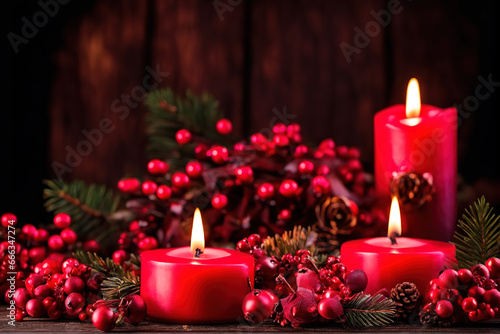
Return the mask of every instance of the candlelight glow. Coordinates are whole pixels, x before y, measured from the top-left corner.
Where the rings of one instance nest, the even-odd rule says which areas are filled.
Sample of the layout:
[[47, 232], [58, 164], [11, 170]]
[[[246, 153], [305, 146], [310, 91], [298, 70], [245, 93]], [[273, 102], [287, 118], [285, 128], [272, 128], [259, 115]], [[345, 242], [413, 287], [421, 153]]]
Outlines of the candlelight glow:
[[192, 233], [191, 238], [191, 250], [194, 258], [197, 253], [197, 249], [199, 250], [198, 252], [203, 253], [205, 244], [203, 224], [202, 221], [200, 210], [196, 208], [193, 219]]
[[406, 118], [412, 118], [419, 117], [421, 108], [421, 101], [419, 88], [419, 84], [416, 78], [412, 78], [409, 82], [407, 90], [406, 101]]
[[398, 200], [396, 196], [395, 195], [392, 199], [392, 200], [389, 217], [388, 233], [388, 237], [400, 236], [401, 234], [401, 217], [399, 205]]

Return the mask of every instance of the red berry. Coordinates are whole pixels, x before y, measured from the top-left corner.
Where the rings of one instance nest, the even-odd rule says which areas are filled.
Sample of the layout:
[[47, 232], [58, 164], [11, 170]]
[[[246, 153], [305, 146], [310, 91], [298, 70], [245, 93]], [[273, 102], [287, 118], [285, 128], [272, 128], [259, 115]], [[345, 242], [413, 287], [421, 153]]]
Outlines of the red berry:
[[139, 241], [138, 248], [142, 251], [150, 250], [158, 248], [158, 243], [156, 239], [153, 237], [149, 236]]
[[292, 216], [292, 214], [290, 210], [288, 209], [283, 209], [278, 215], [278, 219], [285, 220], [289, 220]]
[[186, 166], [186, 172], [189, 177], [193, 178], [197, 178], [201, 176], [203, 168], [201, 163], [197, 161], [190, 161]]
[[135, 325], [143, 321], [146, 316], [147, 309], [144, 301], [142, 297], [136, 294], [130, 295], [125, 297], [126, 300], [129, 301], [128, 310], [126, 314], [126, 318], [130, 324]]
[[233, 127], [231, 121], [230, 121], [227, 119], [221, 119], [217, 122], [216, 126], [217, 132], [221, 134], [226, 135], [232, 132]]
[[296, 134], [299, 134], [301, 131], [300, 125], [295, 123], [294, 123], [287, 125], [286, 131], [288, 136], [291, 137]]
[[206, 158], [207, 156], [207, 146], [204, 144], [199, 144], [195, 147], [194, 151], [196, 159], [197, 159], [201, 160]]
[[489, 270], [490, 274], [490, 278], [495, 279], [499, 279], [500, 277], [500, 259], [496, 257], [491, 257], [493, 258], [488, 259], [485, 264], [486, 268]]
[[63, 239], [58, 235], [54, 235], [49, 238], [48, 243], [49, 248], [53, 251], [57, 251], [55, 252], [61, 251], [63, 250], [65, 245]]
[[240, 181], [244, 183], [249, 183], [253, 181], [253, 171], [251, 167], [245, 166], [240, 167], [236, 168], [235, 172], [236, 178]]
[[54, 297], [51, 297], [49, 296], [43, 299], [43, 304], [45, 309], [48, 310], [49, 307], [56, 301]]
[[300, 158], [308, 154], [309, 150], [309, 148], [305, 145], [298, 145], [295, 150], [294, 155], [295, 158]]
[[67, 275], [69, 275], [73, 269], [73, 268], [78, 267], [80, 263], [79, 262], [77, 259], [73, 258], [68, 258], [70, 259], [66, 259], [62, 264], [62, 272]]
[[238, 152], [243, 152], [245, 149], [245, 144], [241, 142], [238, 142], [234, 144], [233, 149]]
[[437, 289], [429, 291], [428, 295], [430, 300], [435, 303], [440, 300], [441, 296], [441, 291], [440, 289]]
[[99, 306], [92, 314], [92, 322], [96, 328], [97, 328], [102, 331], [108, 331], [112, 330], [115, 326], [114, 314], [110, 307], [106, 306]]
[[439, 277], [439, 287], [443, 289], [456, 289], [458, 286], [458, 272], [452, 269], [446, 269]]
[[336, 319], [340, 317], [344, 314], [344, 310], [339, 296], [335, 296], [332, 298], [326, 298], [320, 301], [318, 305], [318, 311], [321, 316], [326, 319]]
[[294, 180], [288, 179], [282, 182], [279, 189], [280, 194], [284, 196], [285, 197], [292, 197], [296, 195], [298, 190], [298, 186], [296, 182]]
[[61, 231], [60, 235], [63, 240], [66, 244], [70, 245], [74, 244], [77, 240], [77, 235], [74, 231], [69, 228], [67, 228], [62, 231]]
[[57, 319], [61, 317], [62, 315], [62, 311], [58, 303], [59, 302], [53, 302], [52, 305], [49, 306], [47, 310], [47, 314], [49, 318], [53, 319]]
[[347, 156], [348, 157], [352, 159], [359, 159], [361, 155], [359, 149], [355, 147], [352, 147], [348, 149]]
[[98, 242], [94, 240], [88, 240], [84, 242], [83, 246], [86, 251], [93, 253], [99, 253], [100, 251], [100, 246]]
[[474, 275], [478, 275], [487, 279], [491, 278], [490, 277], [490, 273], [488, 269], [485, 265], [479, 264], [477, 264], [472, 267], [471, 266], [471, 271], [473, 274]]
[[269, 142], [268, 141], [264, 135], [260, 133], [256, 133], [252, 135], [250, 139], [251, 143], [255, 145], [265, 145]]
[[40, 285], [34, 289], [34, 297], [37, 299], [43, 300], [44, 299], [47, 297], [49, 297], [52, 293], [51, 289], [46, 285]]
[[351, 289], [355, 293], [363, 291], [366, 287], [368, 282], [368, 278], [366, 274], [363, 270], [359, 269], [355, 269], [348, 274], [345, 280], [345, 285]]
[[252, 248], [249, 243], [247, 239], [242, 239], [244, 240], [240, 240], [237, 244], [236, 249], [243, 252], [247, 252], [251, 250]]
[[320, 165], [317, 170], [317, 175], [325, 176], [329, 174], [330, 172], [330, 168], [328, 166], [324, 165]]
[[274, 134], [285, 134], [287, 129], [286, 125], [282, 123], [276, 123], [278, 124], [274, 125], [272, 130]]
[[228, 159], [228, 151], [226, 147], [220, 146], [213, 146], [209, 151], [210, 156], [213, 162], [218, 163], [216, 164], [221, 164], [225, 163]]
[[79, 313], [79, 319], [82, 321], [86, 321], [88, 317], [87, 313], [86, 312], [83, 312]]
[[42, 317], [45, 312], [43, 301], [38, 299], [30, 299], [26, 304], [26, 310], [28, 314], [32, 317], [37, 318]]
[[349, 150], [347, 146], [340, 146], [336, 147], [336, 153], [337, 153], [339, 157], [344, 158], [348, 156], [348, 152]]
[[441, 300], [437, 302], [435, 309], [436, 313], [442, 318], [446, 318], [450, 317], [453, 313], [453, 307], [452, 303], [447, 300]]
[[121, 265], [130, 258], [130, 254], [128, 253], [124, 250], [118, 250], [114, 252], [112, 256], [113, 262], [116, 264]]
[[330, 193], [330, 184], [327, 178], [323, 176], [317, 176], [313, 178], [312, 183], [313, 189], [315, 193], [323, 195]]
[[471, 297], [475, 298], [478, 302], [482, 302], [484, 293], [485, 293], [485, 289], [482, 288], [478, 286], [472, 286], [468, 291], [468, 296]]
[[458, 280], [461, 285], [468, 285], [471, 281], [473, 277], [473, 275], [471, 271], [467, 269], [460, 269], [458, 272]]
[[76, 276], [71, 276], [66, 279], [66, 280], [64, 284], [64, 292], [69, 295], [70, 294], [74, 292], [78, 292], [79, 293], [83, 291], [85, 287], [85, 283], [84, 282], [80, 277]]
[[217, 194], [213, 196], [211, 202], [212, 206], [216, 209], [222, 209], [227, 206], [228, 202], [228, 201], [227, 197], [223, 194]]
[[274, 196], [274, 187], [272, 184], [268, 183], [263, 183], [265, 184], [260, 185], [257, 191], [258, 196], [263, 199], [268, 199]]
[[13, 299], [15, 303], [15, 306], [21, 309], [25, 309], [26, 305], [26, 303], [31, 299], [28, 289], [24, 288], [19, 288], [17, 289], [16, 289], [14, 294]]
[[34, 234], [34, 240], [39, 242], [43, 242], [48, 240], [49, 238], [49, 234], [47, 230], [43, 229], [37, 229]]
[[25, 283], [26, 288], [27, 288], [30, 293], [33, 293], [35, 288], [41, 285], [46, 283], [45, 279], [42, 275], [38, 274], [30, 274], [26, 280]]
[[130, 178], [126, 179], [123, 179], [118, 182], [118, 188], [121, 192], [126, 193], [132, 194], [137, 192], [140, 188], [141, 184], [139, 180], [135, 178]]
[[246, 320], [252, 323], [260, 323], [270, 317], [272, 313], [276, 303], [276, 299], [270, 293], [266, 293], [261, 290], [256, 289], [247, 294], [243, 300], [242, 307], [243, 313]]
[[314, 165], [311, 161], [307, 160], [303, 160], [305, 161], [300, 162], [298, 166], [298, 170], [300, 174], [308, 174], [312, 173], [314, 169]]
[[463, 310], [466, 312], [473, 312], [477, 310], [478, 303], [477, 302], [475, 298], [471, 297], [468, 297], [463, 300], [461, 305]]
[[46, 257], [46, 255], [47, 251], [45, 247], [35, 247], [31, 249], [30, 249], [28, 253], [29, 257], [30, 258], [32, 263], [37, 264], [43, 262]]
[[60, 229], [64, 229], [69, 227], [71, 223], [71, 218], [68, 214], [64, 213], [60, 213], [56, 215], [53, 220], [55, 226]]
[[486, 291], [483, 296], [483, 301], [487, 304], [494, 308], [496, 307], [500, 307], [500, 291], [499, 291], [496, 289], [492, 289], [487, 291]]
[[172, 191], [171, 188], [166, 185], [162, 185], [158, 187], [156, 191], [156, 196], [161, 200], [167, 200], [171, 198]]
[[176, 133], [175, 137], [179, 145], [184, 145], [188, 143], [192, 140], [192, 135], [189, 131], [185, 129], [181, 129]]
[[144, 181], [141, 186], [143, 194], [147, 196], [155, 194], [155, 193], [157, 189], [157, 185], [155, 182], [151, 181]]
[[147, 168], [148, 172], [152, 175], [162, 175], [166, 174], [169, 170], [169, 165], [165, 162], [158, 159], [154, 159], [148, 162]]
[[77, 315], [78, 314], [82, 311], [85, 306], [85, 299], [81, 294], [76, 292], [72, 292], [66, 297], [65, 302], [66, 312], [67, 310], [68, 315], [73, 316]]
[[189, 178], [185, 173], [179, 172], [175, 172], [172, 176], [172, 185], [178, 188], [185, 188], [189, 186]]
[[6, 213], [1, 216], [1, 222], [3, 227], [14, 226], [17, 224], [17, 218], [14, 214], [10, 213]]
[[25, 236], [26, 234], [27, 239], [33, 239], [36, 232], [36, 228], [34, 225], [30, 224], [27, 224], [22, 227], [22, 232]]
[[248, 243], [249, 243], [251, 247], [256, 247], [261, 245], [261, 238], [259, 234], [253, 234], [248, 237]]
[[289, 145], [290, 142], [289, 139], [286, 135], [280, 134], [275, 134], [273, 138], [273, 143], [277, 146], [285, 146]]

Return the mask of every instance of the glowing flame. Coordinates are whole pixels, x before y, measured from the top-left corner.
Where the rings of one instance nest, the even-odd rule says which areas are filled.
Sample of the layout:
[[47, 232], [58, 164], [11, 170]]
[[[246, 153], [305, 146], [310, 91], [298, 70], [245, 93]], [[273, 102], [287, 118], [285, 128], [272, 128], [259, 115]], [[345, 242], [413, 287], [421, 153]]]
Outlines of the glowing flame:
[[191, 250], [194, 258], [197, 254], [199, 258], [199, 253], [203, 253], [205, 245], [204, 232], [202, 220], [200, 211], [197, 207], [194, 214], [193, 222], [191, 238]]
[[421, 101], [418, 81], [414, 77], [409, 82], [407, 90], [406, 103], [406, 117], [409, 118], [419, 117], [421, 108]]
[[401, 217], [399, 205], [398, 200], [396, 196], [395, 195], [392, 199], [392, 200], [389, 217], [388, 233], [388, 237], [390, 238], [396, 236], [400, 236], [401, 234]]

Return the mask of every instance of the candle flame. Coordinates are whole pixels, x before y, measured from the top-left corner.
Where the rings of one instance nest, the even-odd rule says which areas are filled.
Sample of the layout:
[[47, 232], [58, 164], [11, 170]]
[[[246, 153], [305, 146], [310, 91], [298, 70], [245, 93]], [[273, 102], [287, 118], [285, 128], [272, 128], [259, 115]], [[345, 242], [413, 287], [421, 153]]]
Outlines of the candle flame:
[[200, 254], [203, 253], [205, 245], [204, 231], [203, 226], [200, 209], [196, 208], [193, 219], [192, 233], [191, 236], [191, 250], [194, 257], [199, 257]]
[[390, 211], [389, 218], [388, 233], [388, 237], [392, 239], [401, 235], [401, 217], [399, 205], [398, 200], [396, 196], [393, 196]]
[[412, 118], [419, 117], [421, 108], [421, 100], [420, 95], [419, 84], [416, 78], [412, 78], [409, 82], [407, 90], [406, 101], [406, 118]]

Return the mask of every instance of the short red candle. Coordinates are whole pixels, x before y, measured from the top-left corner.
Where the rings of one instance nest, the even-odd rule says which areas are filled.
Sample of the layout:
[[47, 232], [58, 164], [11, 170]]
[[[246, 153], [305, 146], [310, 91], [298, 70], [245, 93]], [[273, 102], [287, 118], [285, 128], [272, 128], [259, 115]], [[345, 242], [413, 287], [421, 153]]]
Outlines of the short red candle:
[[456, 214], [457, 206], [456, 201], [457, 189], [456, 175], [457, 153], [457, 112], [455, 108], [441, 109], [428, 105], [421, 105], [420, 114], [415, 117], [407, 117], [405, 110], [405, 105], [395, 105], [376, 113], [374, 121], [375, 147], [375, 183], [377, 193], [384, 208], [388, 207], [390, 200], [390, 185], [394, 172], [415, 172], [420, 174], [428, 173], [432, 175], [435, 191], [432, 200], [421, 207], [405, 212], [403, 216], [403, 235], [410, 237], [422, 238], [445, 241], [451, 240], [456, 224]]
[[254, 260], [252, 256], [234, 250], [211, 248], [206, 248], [203, 254], [198, 258], [194, 259], [190, 247], [146, 251], [141, 254], [141, 295], [147, 304], [147, 314], [151, 319], [175, 323], [191, 324], [200, 323], [215, 323], [234, 322], [239, 319], [243, 319], [242, 304], [243, 299], [250, 290], [249, 284], [253, 285], [254, 277]]
[[146, 302], [148, 317], [154, 320], [186, 324], [235, 322], [243, 319], [242, 304], [243, 298], [253, 289], [254, 275], [254, 258], [247, 254], [233, 250], [204, 247], [204, 235], [200, 210], [196, 209], [193, 222], [193, 227], [190, 247], [152, 250], [141, 253], [141, 295]]
[[372, 294], [383, 288], [390, 290], [398, 283], [407, 282], [414, 282], [422, 295], [427, 292], [430, 279], [438, 277], [441, 270], [455, 258], [455, 246], [444, 242], [419, 239], [403, 238], [397, 238], [397, 245], [391, 245], [390, 239], [385, 237], [366, 239], [360, 239], [347, 242], [341, 246], [341, 255], [342, 263], [350, 270], [359, 268], [365, 271], [368, 277], [368, 285], [365, 291]]

